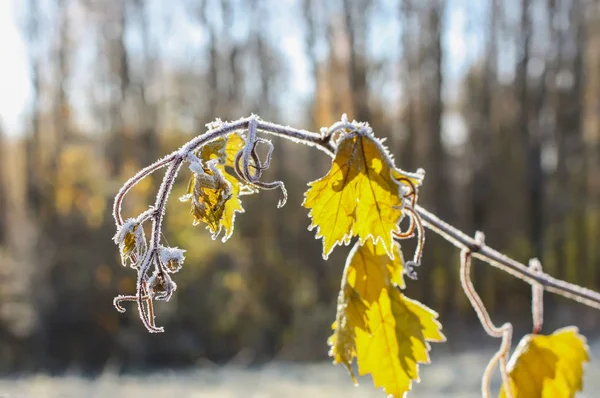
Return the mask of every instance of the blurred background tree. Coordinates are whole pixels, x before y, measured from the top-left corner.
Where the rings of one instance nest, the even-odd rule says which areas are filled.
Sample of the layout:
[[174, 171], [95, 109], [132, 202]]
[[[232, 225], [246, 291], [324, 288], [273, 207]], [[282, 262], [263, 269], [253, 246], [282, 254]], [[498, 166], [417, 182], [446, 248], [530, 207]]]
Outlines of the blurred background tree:
[[[175, 298], [157, 309], [167, 332], [159, 336], [147, 334], [133, 308], [122, 316], [111, 307], [113, 295], [133, 291], [135, 273], [118, 266], [118, 250], [110, 241], [115, 229], [110, 212], [112, 198], [120, 185], [137, 170], [205, 130], [204, 124], [216, 118], [233, 119], [255, 112], [265, 119], [314, 130], [338, 120], [342, 113], [371, 123], [378, 136], [386, 137], [399, 166], [410, 171], [422, 166], [427, 172], [420, 203], [448, 221], [470, 232], [485, 230], [490, 245], [522, 260], [537, 256], [551, 274], [594, 289], [600, 287], [600, 26], [600, 0], [343, 0], [328, 2], [313, 0], [174, 0], [168, 3], [156, 0], [9, 0], [3, 3], [4, 29], [19, 28], [6, 38], [23, 52], [5, 55], [0, 78], [0, 104], [10, 104], [15, 95], [24, 100], [19, 114], [1, 106], [0, 145], [0, 370], [100, 370], [109, 363], [123, 368], [191, 365], [202, 359], [251, 363], [277, 359], [324, 359], [346, 248], [339, 249], [327, 263], [320, 257], [321, 244], [306, 228], [310, 221], [300, 208], [306, 183], [325, 174], [329, 160], [314, 150], [278, 140], [270, 174], [286, 182], [291, 197], [284, 209], [276, 210], [277, 191], [246, 199], [233, 237], [226, 245], [212, 240], [202, 227], [192, 227], [189, 207], [175, 200], [187, 185], [185, 172], [170, 203], [166, 237], [170, 244], [189, 249]], [[451, 341], [467, 336], [475, 317], [459, 289], [457, 255], [439, 238], [429, 233], [419, 280], [409, 284], [409, 294], [439, 311]], [[475, 267], [475, 283], [494, 315], [528, 322], [529, 288], [486, 266]], [[159, 181], [156, 177], [139, 185], [125, 204], [125, 214], [139, 212], [151, 201]], [[578, 309], [559, 300], [548, 300], [549, 310], [560, 325]], [[600, 321], [586, 309], [582, 327], [593, 329]], [[19, 82], [14, 70], [27, 70], [28, 80]]]

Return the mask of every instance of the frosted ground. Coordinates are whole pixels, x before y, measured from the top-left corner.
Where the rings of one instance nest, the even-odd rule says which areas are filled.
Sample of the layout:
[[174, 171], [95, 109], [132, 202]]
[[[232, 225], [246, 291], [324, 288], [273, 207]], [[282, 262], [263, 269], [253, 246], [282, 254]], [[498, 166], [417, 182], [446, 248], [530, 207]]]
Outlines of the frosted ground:
[[[317, 398], [334, 397], [365, 398], [380, 398], [384, 396], [381, 391], [373, 390], [370, 378], [362, 378], [360, 388], [353, 387], [344, 368], [325, 362], [317, 364], [275, 362], [261, 367], [250, 369], [235, 366], [217, 367], [205, 367], [194, 370], [157, 373], [139, 376], [120, 376], [107, 372], [94, 380], [75, 376], [50, 377], [41, 375], [16, 379], [0, 378], [0, 398], [104, 398], [108, 397], [149, 398], [206, 398], [211, 397], [234, 398], [298, 398], [302, 397]], [[421, 367], [423, 383], [415, 385], [410, 397], [471, 398], [479, 397], [479, 378], [493, 350], [474, 351], [451, 355], [443, 354], [436, 355], [434, 349], [432, 365]], [[592, 362], [586, 366], [585, 392], [577, 396], [587, 398], [600, 397], [600, 340], [596, 340], [591, 346]], [[499, 375], [495, 375], [494, 388], [499, 386]]]

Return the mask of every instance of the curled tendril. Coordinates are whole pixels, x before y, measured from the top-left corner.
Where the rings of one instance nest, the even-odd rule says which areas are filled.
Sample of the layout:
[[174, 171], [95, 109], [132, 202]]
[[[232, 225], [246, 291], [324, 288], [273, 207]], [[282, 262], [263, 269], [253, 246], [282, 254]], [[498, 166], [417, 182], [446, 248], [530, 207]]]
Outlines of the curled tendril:
[[[125, 313], [126, 309], [120, 305], [123, 302], [132, 302], [137, 300], [137, 296], [133, 295], [117, 295], [113, 300], [113, 305], [117, 310], [117, 311], [121, 313]], [[151, 298], [150, 297], [146, 295], [142, 297], [142, 300], [148, 300]]]
[[[264, 165], [260, 166], [259, 165], [259, 170], [265, 170], [269, 168], [270, 166], [270, 162], [271, 160], [274, 147], [271, 141], [263, 138], [258, 137], [256, 140], [256, 144], [260, 144], [261, 143], [267, 145], [268, 151], [267, 149], [267, 153], [265, 157], [265, 161]], [[256, 163], [260, 165], [260, 162], [257, 155], [255, 161]]]
[[234, 164], [235, 170], [239, 178], [245, 182], [250, 183], [250, 184], [258, 180], [262, 174], [262, 171], [268, 167], [262, 165], [258, 156], [254, 150], [252, 153], [252, 159], [253, 163], [248, 166], [248, 169], [254, 169], [256, 173], [252, 174], [246, 175], [243, 169], [241, 164], [243, 153], [241, 150], [236, 156]]
[[[407, 261], [405, 264], [404, 272], [410, 279], [417, 279], [417, 276], [415, 268], [420, 266], [423, 252], [425, 237], [423, 224], [419, 216], [412, 207], [406, 206], [403, 208], [408, 214], [411, 220], [412, 231], [416, 230], [417, 234], [417, 245], [413, 256], [413, 260]], [[407, 238], [406, 233], [394, 233], [395, 237], [399, 239]]]
[[404, 183], [409, 190], [401, 196], [409, 201], [408, 203], [404, 203], [402, 209], [409, 217], [409, 225], [406, 231], [393, 232], [394, 237], [397, 239], [403, 239], [412, 238], [417, 233], [417, 245], [412, 260], [406, 262], [404, 270], [405, 275], [412, 279], [417, 279], [416, 268], [420, 266], [424, 247], [424, 243], [425, 237], [423, 224], [419, 215], [414, 209], [417, 199], [417, 189], [414, 183], [408, 178], [402, 177], [398, 179], [398, 181]]
[[148, 288], [146, 280], [148, 278], [144, 278], [140, 284], [136, 295], [118, 295], [113, 300], [113, 305], [119, 313], [123, 313], [127, 310], [120, 304], [123, 302], [137, 302], [141, 320], [148, 331], [155, 333], [164, 332], [163, 328], [156, 328], [154, 321], [154, 314], [152, 296], [148, 292]]
[[[513, 330], [512, 324], [507, 322], [499, 327], [495, 326], [486, 308], [474, 287], [470, 275], [472, 252], [468, 249], [462, 249], [460, 257], [461, 261], [460, 272], [460, 277], [461, 285], [469, 301], [476, 313], [485, 332], [491, 337], [501, 339], [501, 343], [497, 352], [493, 355], [485, 369], [482, 378], [481, 390], [483, 398], [491, 398], [490, 387], [491, 376], [497, 365], [499, 364], [503, 385], [507, 398], [513, 397], [508, 369], [507, 367], [508, 355], [510, 350]], [[484, 234], [478, 233], [475, 238], [477, 245], [481, 247], [484, 243]]]
[[[417, 199], [417, 190], [415, 184], [408, 178], [403, 177], [398, 179], [398, 181], [406, 183], [409, 189], [408, 193], [401, 195], [406, 199], [410, 199], [410, 207], [414, 209]], [[399, 239], [405, 239], [413, 237], [415, 232], [416, 224], [414, 218], [411, 213], [409, 220], [409, 226], [406, 232], [394, 232], [394, 236]]]
[[[256, 136], [258, 119], [254, 118], [249, 121], [247, 139], [244, 148], [237, 153], [234, 163], [234, 168], [239, 178], [251, 186], [262, 189], [269, 190], [280, 188], [282, 192], [283, 196], [279, 201], [277, 207], [280, 208], [284, 206], [287, 200], [287, 191], [282, 181], [264, 182], [260, 180], [263, 171], [269, 168], [274, 147], [271, 141]], [[266, 155], [264, 165], [261, 161], [257, 153], [257, 146], [261, 143], [267, 145], [268, 151]]]
[[407, 231], [394, 231], [393, 234], [397, 240], [412, 238], [417, 233], [417, 245], [413, 256], [413, 260], [407, 261], [404, 265], [404, 274], [410, 278], [416, 280], [417, 278], [416, 268], [420, 266], [423, 252], [425, 235], [423, 224], [419, 215], [414, 209], [417, 199], [417, 189], [414, 183], [409, 178], [401, 177], [396, 181], [404, 183], [408, 191], [401, 195], [403, 198], [408, 200], [408, 203], [405, 202], [401, 208], [409, 217], [409, 225]]

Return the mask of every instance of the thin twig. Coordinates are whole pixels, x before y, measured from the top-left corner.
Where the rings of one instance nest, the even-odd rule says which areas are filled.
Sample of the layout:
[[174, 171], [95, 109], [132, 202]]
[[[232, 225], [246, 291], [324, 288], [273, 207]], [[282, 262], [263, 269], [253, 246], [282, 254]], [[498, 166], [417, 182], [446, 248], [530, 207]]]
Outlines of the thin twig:
[[463, 249], [470, 249], [472, 252], [472, 256], [514, 276], [530, 284], [537, 283], [543, 287], [545, 291], [551, 292], [560, 295], [577, 302], [600, 310], [600, 293], [594, 291], [580, 286], [557, 279], [543, 272], [534, 272], [526, 266], [495, 250], [486, 245], [478, 246], [476, 241], [461, 231], [442, 220], [422, 207], [417, 205], [414, 210], [421, 216], [424, 226], [441, 236], [458, 248]]
[[490, 384], [492, 373], [499, 362], [505, 393], [508, 398], [512, 397], [510, 382], [507, 368], [508, 356], [510, 349], [513, 329], [511, 323], [504, 323], [501, 327], [496, 327], [493, 323], [480, 297], [477, 293], [473, 285], [470, 277], [471, 259], [471, 249], [463, 249], [461, 252], [461, 259], [460, 276], [461, 284], [465, 293], [476, 313], [484, 330], [489, 336], [502, 339], [500, 347], [488, 363], [482, 377], [482, 394], [484, 398], [491, 398]]
[[[537, 334], [541, 332], [543, 325], [543, 294], [544, 288], [538, 283], [532, 283], [532, 310], [533, 330], [533, 334]], [[530, 260], [529, 264], [529, 268], [534, 272], [538, 273], [542, 272], [542, 266], [540, 261], [536, 258]]]

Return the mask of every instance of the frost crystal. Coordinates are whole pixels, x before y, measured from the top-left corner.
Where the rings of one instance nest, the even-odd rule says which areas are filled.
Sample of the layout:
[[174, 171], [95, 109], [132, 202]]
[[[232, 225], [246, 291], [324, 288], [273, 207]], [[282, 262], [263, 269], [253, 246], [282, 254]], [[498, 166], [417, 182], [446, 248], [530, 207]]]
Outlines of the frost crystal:
[[220, 118], [216, 118], [215, 120], [205, 124], [208, 130], [212, 130], [217, 129], [222, 127], [224, 123], [223, 122]]
[[189, 165], [190, 170], [194, 173], [199, 174], [204, 174], [204, 170], [203, 165], [201, 161], [193, 152], [189, 152], [187, 155], [187, 159], [190, 164]]

